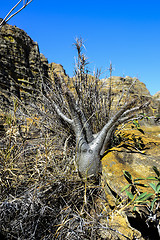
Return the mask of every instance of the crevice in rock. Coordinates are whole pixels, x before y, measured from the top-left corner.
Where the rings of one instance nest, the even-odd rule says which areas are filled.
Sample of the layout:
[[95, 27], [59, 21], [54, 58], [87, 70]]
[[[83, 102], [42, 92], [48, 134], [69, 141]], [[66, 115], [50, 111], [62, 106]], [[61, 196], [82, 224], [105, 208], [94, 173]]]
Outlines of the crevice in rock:
[[148, 226], [145, 221], [145, 220], [139, 217], [133, 218], [135, 217], [128, 217], [128, 221], [129, 221], [131, 227], [132, 227], [140, 232], [141, 232], [142, 235], [145, 240], [159, 240], [160, 238], [158, 234], [157, 228], [153, 225]]

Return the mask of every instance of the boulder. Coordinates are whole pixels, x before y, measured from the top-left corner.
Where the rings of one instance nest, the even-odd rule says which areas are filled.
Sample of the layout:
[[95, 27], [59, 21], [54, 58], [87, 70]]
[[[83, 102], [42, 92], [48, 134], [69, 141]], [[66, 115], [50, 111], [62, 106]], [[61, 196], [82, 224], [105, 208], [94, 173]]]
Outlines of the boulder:
[[[108, 203], [106, 209], [110, 216], [109, 221], [109, 226], [122, 233], [130, 239], [144, 239], [140, 231], [137, 232], [137, 229], [142, 230], [140, 227], [135, 225], [135, 223], [138, 225], [140, 220], [136, 220], [134, 223], [134, 229], [130, 224], [128, 220], [131, 219], [132, 223], [135, 216], [132, 210], [131, 206], [127, 208], [123, 207], [117, 208], [119, 200], [121, 202], [126, 201], [126, 196], [125, 191], [121, 192], [122, 188], [128, 184], [127, 180], [125, 179], [123, 171], [127, 171], [131, 174], [133, 178], [146, 178], [150, 176], [156, 176], [152, 168], [154, 165], [160, 170], [160, 126], [154, 127], [145, 127], [145, 134], [140, 133], [136, 130], [127, 129], [120, 132], [120, 135], [123, 136], [122, 141], [118, 146], [114, 147], [107, 151], [102, 159], [102, 183], [105, 190], [107, 202]], [[118, 239], [125, 239], [125, 237], [121, 235]], [[144, 180], [143, 183], [148, 183], [148, 180]], [[113, 238], [106, 238], [109, 239], [115, 239]], [[147, 191], [151, 191], [148, 188]], [[143, 208], [144, 213], [145, 215], [145, 211]]]

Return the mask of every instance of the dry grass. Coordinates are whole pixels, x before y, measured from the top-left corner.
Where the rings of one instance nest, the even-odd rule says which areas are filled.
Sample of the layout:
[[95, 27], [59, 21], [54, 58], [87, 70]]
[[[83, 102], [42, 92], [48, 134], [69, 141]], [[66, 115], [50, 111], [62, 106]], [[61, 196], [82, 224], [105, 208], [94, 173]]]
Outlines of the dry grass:
[[99, 182], [82, 182], [78, 175], [74, 162], [73, 139], [70, 137], [68, 138], [66, 133], [60, 129], [56, 133], [51, 129], [45, 127], [41, 122], [41, 118], [34, 115], [30, 118], [20, 114], [20, 110], [17, 103], [17, 105], [12, 113], [3, 113], [1, 117], [6, 130], [0, 141], [0, 168], [1, 172], [0, 181], [0, 229], [4, 239], [97, 239], [102, 239], [100, 235], [100, 229], [104, 228], [100, 225], [100, 219], [104, 217], [102, 213], [103, 210], [104, 194]]
[[[98, 240], [103, 239], [101, 232], [114, 232], [117, 236], [117, 240], [121, 234], [107, 225], [108, 212], [104, 211], [106, 203], [105, 195], [100, 183], [95, 181], [83, 182], [80, 178], [74, 163], [75, 155], [75, 140], [72, 130], [58, 118], [49, 102], [39, 99], [36, 103], [25, 106], [14, 99], [13, 109], [7, 113], [2, 112], [2, 121], [6, 131], [2, 133], [0, 141], [0, 189], [1, 193], [0, 198], [0, 233], [3, 234], [4, 239], [22, 239], [26, 240], [35, 239], [56, 239], [60, 240], [67, 239], [69, 240], [86, 239]], [[94, 84], [92, 83], [86, 93], [85, 99], [89, 99], [90, 106], [88, 109], [92, 112], [86, 112], [87, 116], [93, 116], [90, 120], [94, 119], [93, 126], [95, 132], [103, 125], [106, 118], [107, 109], [105, 105], [97, 105], [98, 110], [93, 108], [92, 104], [96, 106], [96, 102], [90, 100], [90, 90], [94, 91]], [[54, 92], [48, 89], [49, 98], [53, 97], [58, 102], [65, 113], [69, 114], [63, 100], [63, 94], [57, 95], [57, 91], [61, 90], [61, 86]], [[83, 107], [88, 106], [86, 102], [81, 102]], [[100, 103], [105, 100], [98, 98]], [[102, 118], [102, 122], [98, 121]], [[98, 87], [95, 92], [98, 92]], [[54, 95], [50, 96], [51, 92]]]

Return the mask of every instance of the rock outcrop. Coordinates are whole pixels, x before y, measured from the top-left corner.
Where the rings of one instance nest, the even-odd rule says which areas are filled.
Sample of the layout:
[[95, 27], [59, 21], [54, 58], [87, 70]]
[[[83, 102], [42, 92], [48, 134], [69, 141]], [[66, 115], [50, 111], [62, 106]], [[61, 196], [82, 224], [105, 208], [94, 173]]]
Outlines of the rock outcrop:
[[[138, 80], [138, 79], [134, 77], [135, 78], [128, 77], [130, 76], [122, 77], [116, 76], [112, 76], [111, 79], [112, 94], [118, 95], [121, 96], [121, 93], [126, 92], [128, 92], [128, 95], [135, 96], [150, 97], [151, 97], [150, 93], [146, 87], [146, 85], [142, 82]], [[103, 79], [103, 88], [105, 91], [109, 89], [109, 79]]]
[[[62, 65], [54, 63], [49, 64], [47, 60], [43, 54], [40, 54], [38, 44], [29, 37], [26, 32], [17, 27], [6, 24], [1, 28], [0, 35], [0, 87], [4, 96], [0, 95], [2, 101], [5, 103], [6, 100], [5, 93], [13, 93], [21, 99], [26, 100], [27, 98], [27, 93], [32, 93], [36, 94], [36, 90], [41, 90], [42, 85], [42, 81], [49, 77], [53, 79], [54, 78], [54, 74], [61, 75], [65, 80], [69, 79]], [[138, 97], [140, 101], [146, 101], [151, 100], [152, 102], [149, 112], [157, 115], [159, 106], [159, 97], [158, 93], [152, 98], [144, 83], [140, 82], [138, 79], [129, 77], [118, 77], [112, 76], [111, 79], [112, 93], [112, 97], [114, 97], [114, 102], [118, 102], [121, 94], [127, 97], [127, 99], [129, 95], [131, 98]], [[103, 85], [102, 91], [108, 92], [109, 86], [109, 79], [102, 79]]]
[[67, 75], [62, 65], [60, 64], [55, 63], [51, 63], [50, 65], [49, 63], [49, 75], [53, 80], [55, 72], [57, 76], [60, 76], [65, 80], [69, 79], [67, 77]]
[[157, 104], [157, 110], [158, 108], [157, 117], [157, 122], [160, 121], [160, 91], [157, 92], [157, 93], [153, 95], [154, 102], [158, 103]]
[[[146, 178], [150, 176], [156, 176], [152, 168], [154, 165], [160, 170], [160, 126], [144, 127], [145, 134], [141, 133], [137, 130], [126, 129], [120, 132], [123, 137], [121, 144], [107, 151], [105, 155], [102, 159], [102, 164], [103, 180], [102, 180], [104, 187], [108, 204], [106, 210], [112, 217], [110, 218], [108, 223], [111, 228], [113, 228], [122, 233], [131, 240], [136, 238], [137, 239], [147, 239], [145, 238], [148, 234], [149, 239], [159, 239], [154, 237], [154, 233], [158, 236], [155, 229], [153, 233], [150, 229], [149, 231], [147, 224], [143, 224], [146, 219], [142, 220], [140, 216], [146, 217], [146, 212], [144, 208], [142, 213], [141, 211], [139, 216], [137, 217], [132, 210], [131, 205], [128, 205], [128, 207], [122, 207], [118, 208], [119, 198], [123, 203], [127, 196], [125, 192], [121, 192], [122, 188], [128, 184], [124, 176], [123, 171], [128, 171], [132, 175], [133, 179], [138, 178]], [[147, 192], [151, 190], [142, 188], [143, 192]], [[143, 184], [148, 184], [148, 180], [143, 180]], [[119, 239], [127, 239], [123, 236], [120, 236]], [[142, 150], [138, 149], [138, 144], [141, 149]], [[109, 237], [106, 239], [115, 239]], [[154, 132], [154, 135], [151, 133]]]
[[153, 95], [153, 98], [156, 100], [160, 101], [160, 91], [157, 92], [157, 93]]
[[124, 77], [113, 76], [110, 78], [106, 79], [102, 79], [103, 86], [102, 91], [107, 92], [109, 92], [108, 91], [110, 87], [110, 80], [111, 80], [111, 91], [113, 102], [113, 106], [117, 106], [117, 104], [123, 105], [125, 101], [129, 101], [129, 100], [137, 98], [140, 103], [149, 101], [150, 105], [145, 112], [148, 116], [152, 115], [155, 116], [157, 115], [159, 110], [158, 111], [159, 107], [158, 93], [154, 96], [152, 97], [145, 84], [136, 78], [132, 78], [128, 76]]
[[[6, 24], [0, 29], [0, 87], [3, 93], [12, 93], [21, 99], [26, 99], [26, 93], [32, 93], [34, 89], [39, 91], [41, 87], [42, 77], [48, 77], [48, 61], [44, 56], [40, 54], [38, 44], [31, 39], [27, 34], [27, 33], [20, 29], [15, 26], [13, 26]], [[1, 100], [5, 103], [6, 99], [3, 94], [3, 98], [1, 95]]]
[[56, 73], [57, 75], [61, 74], [61, 76], [67, 79], [66, 73], [62, 66], [62, 65], [54, 63], [49, 64], [47, 59], [41, 52], [40, 54], [38, 43], [33, 41], [27, 34], [27, 33], [17, 27], [6, 24], [0, 29], [0, 87], [1, 91], [0, 95], [0, 99], [3, 103], [4, 106], [7, 106], [10, 100], [10, 95], [13, 94], [25, 102], [29, 98], [29, 94], [33, 94], [36, 95], [42, 88], [42, 82], [49, 78], [53, 79]]

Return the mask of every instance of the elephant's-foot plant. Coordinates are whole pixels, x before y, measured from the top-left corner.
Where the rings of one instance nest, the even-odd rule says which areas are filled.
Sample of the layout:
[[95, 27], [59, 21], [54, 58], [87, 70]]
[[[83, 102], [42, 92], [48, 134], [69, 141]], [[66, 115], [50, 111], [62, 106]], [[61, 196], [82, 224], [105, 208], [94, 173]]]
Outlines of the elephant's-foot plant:
[[[58, 77], [55, 73], [54, 84], [48, 83], [49, 84], [44, 83], [43, 87], [44, 91], [41, 94], [41, 103], [43, 102], [45, 111], [38, 111], [50, 122], [51, 122], [56, 112], [57, 121], [60, 120], [65, 128], [70, 129], [70, 133], [75, 137], [76, 143], [76, 161], [80, 175], [85, 178], [92, 176], [97, 176], [101, 168], [101, 158], [106, 150], [111, 146], [113, 136], [118, 126], [131, 120], [139, 118], [138, 113], [142, 109], [146, 107], [148, 103], [138, 105], [136, 99], [130, 100], [121, 106], [120, 101], [116, 108], [113, 105], [111, 82], [111, 75], [110, 78], [110, 85], [109, 92], [105, 93], [101, 91], [103, 85], [98, 76], [91, 76], [87, 68], [87, 59], [83, 52], [83, 43], [82, 39], [76, 39], [75, 46], [78, 53], [77, 62], [73, 79], [68, 79], [68, 83], [61, 75]], [[36, 105], [35, 109], [39, 109]]]

